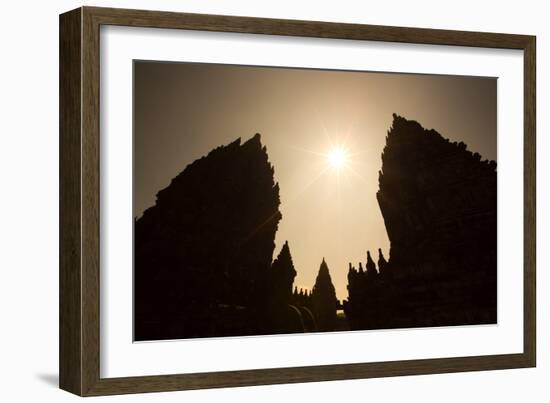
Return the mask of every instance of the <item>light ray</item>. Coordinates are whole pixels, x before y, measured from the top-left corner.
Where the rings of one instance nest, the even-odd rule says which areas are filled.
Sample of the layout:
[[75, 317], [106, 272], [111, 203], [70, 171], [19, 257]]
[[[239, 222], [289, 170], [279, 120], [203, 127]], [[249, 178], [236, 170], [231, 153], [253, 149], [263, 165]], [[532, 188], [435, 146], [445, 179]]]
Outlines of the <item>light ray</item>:
[[299, 151], [306, 153], [311, 154], [318, 156], [323, 157], [327, 154], [325, 154], [311, 150], [306, 149], [294, 146], [293, 146], [288, 147], [294, 150]]
[[350, 166], [348, 166], [349, 171], [353, 173], [354, 174], [366, 184], [369, 184], [369, 181], [366, 179], [358, 172]]

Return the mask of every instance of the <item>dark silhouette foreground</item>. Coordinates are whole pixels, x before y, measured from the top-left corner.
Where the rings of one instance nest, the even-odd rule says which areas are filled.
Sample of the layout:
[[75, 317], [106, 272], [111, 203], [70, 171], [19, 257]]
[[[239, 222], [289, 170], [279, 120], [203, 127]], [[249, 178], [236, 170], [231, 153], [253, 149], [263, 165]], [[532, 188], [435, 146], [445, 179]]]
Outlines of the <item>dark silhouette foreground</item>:
[[135, 310], [134, 335], [136, 340], [150, 340], [297, 332], [314, 329], [310, 311], [291, 304], [293, 280], [296, 274], [291, 258], [289, 246], [285, 244], [277, 259], [272, 263], [275, 236], [281, 216], [278, 184], [274, 182], [273, 169], [268, 160], [266, 148], [261, 145], [260, 134], [242, 144], [239, 140], [218, 148], [188, 166], [163, 190], [158, 193], [155, 206], [148, 209], [135, 223]]
[[158, 193], [156, 203], [135, 221], [134, 314], [134, 340], [151, 340], [325, 331], [496, 323], [496, 202], [496, 162], [482, 161], [480, 154], [468, 152], [464, 143], [451, 143], [433, 130], [425, 130], [416, 122], [395, 115], [383, 152], [377, 197], [391, 244], [389, 260], [378, 250], [378, 266], [368, 251], [365, 266], [350, 266], [348, 274], [348, 300], [339, 305], [327, 264], [323, 258], [312, 292], [292, 288], [296, 272], [288, 242], [284, 244], [273, 263], [274, 239], [281, 217], [279, 187], [274, 181], [274, 172], [259, 134], [242, 144], [239, 140], [217, 148], [188, 166], [164, 189]]
[[393, 125], [388, 133], [382, 158], [383, 164], [379, 176], [379, 189], [377, 197], [391, 244], [389, 262], [379, 249], [378, 270], [369, 252], [367, 258], [366, 271], [350, 266], [348, 276], [349, 299], [345, 304], [345, 310], [352, 329], [372, 329], [497, 323], [497, 193], [496, 162], [482, 161], [480, 154], [467, 151], [465, 143], [452, 143], [433, 130], [424, 130], [419, 123], [394, 115]]

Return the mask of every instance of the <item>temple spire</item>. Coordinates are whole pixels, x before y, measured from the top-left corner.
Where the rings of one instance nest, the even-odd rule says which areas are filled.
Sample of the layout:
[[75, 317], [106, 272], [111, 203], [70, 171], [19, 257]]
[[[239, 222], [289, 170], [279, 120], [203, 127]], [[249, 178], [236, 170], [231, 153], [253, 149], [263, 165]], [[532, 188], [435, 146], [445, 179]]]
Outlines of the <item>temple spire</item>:
[[292, 287], [296, 273], [289, 248], [288, 241], [285, 242], [279, 254], [272, 264], [271, 271], [271, 283], [274, 299], [279, 302], [290, 303], [292, 295]]
[[327, 331], [334, 330], [336, 323], [336, 317], [337, 301], [335, 289], [331, 279], [328, 266], [324, 258], [323, 257], [314, 286], [310, 294], [312, 299], [313, 308], [319, 329], [322, 331]]

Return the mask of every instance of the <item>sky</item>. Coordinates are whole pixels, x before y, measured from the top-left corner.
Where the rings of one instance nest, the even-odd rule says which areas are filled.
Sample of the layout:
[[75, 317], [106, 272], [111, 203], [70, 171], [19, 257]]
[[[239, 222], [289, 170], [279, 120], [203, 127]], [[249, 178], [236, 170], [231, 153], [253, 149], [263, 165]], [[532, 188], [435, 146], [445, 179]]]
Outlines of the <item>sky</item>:
[[294, 283], [298, 288], [311, 289], [323, 258], [327, 261], [338, 299], [346, 299], [348, 263], [365, 262], [368, 249], [376, 260], [379, 247], [388, 259], [389, 242], [376, 197], [382, 153], [394, 113], [419, 122], [425, 129], [433, 128], [449, 140], [466, 142], [469, 150], [479, 152], [483, 158], [497, 160], [497, 78], [492, 78], [281, 68], [191, 63], [171, 63], [148, 61], [134, 61], [134, 216], [139, 217], [147, 207], [154, 205], [157, 192], [169, 185], [170, 181], [189, 164], [218, 146], [227, 144], [240, 137], [243, 142], [259, 132], [275, 171], [275, 180], [280, 186], [282, 216], [276, 237], [275, 257], [287, 240], [297, 273]]

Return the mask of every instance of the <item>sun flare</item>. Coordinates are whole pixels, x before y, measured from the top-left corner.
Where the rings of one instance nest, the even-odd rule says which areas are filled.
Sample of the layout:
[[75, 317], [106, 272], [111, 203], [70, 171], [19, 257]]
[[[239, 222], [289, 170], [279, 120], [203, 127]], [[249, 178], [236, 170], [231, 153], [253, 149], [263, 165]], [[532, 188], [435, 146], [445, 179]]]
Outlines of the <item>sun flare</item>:
[[335, 169], [340, 169], [344, 167], [348, 162], [348, 156], [346, 150], [340, 147], [335, 147], [328, 152], [327, 157], [328, 162], [331, 167]]

